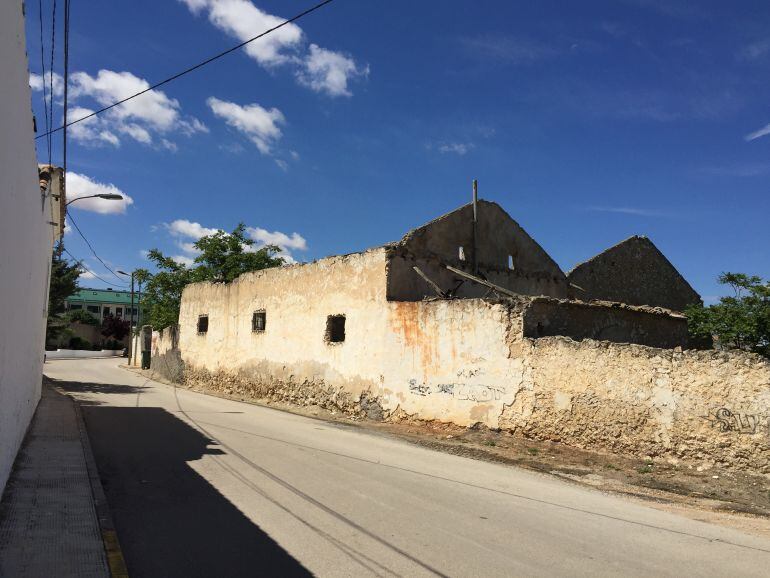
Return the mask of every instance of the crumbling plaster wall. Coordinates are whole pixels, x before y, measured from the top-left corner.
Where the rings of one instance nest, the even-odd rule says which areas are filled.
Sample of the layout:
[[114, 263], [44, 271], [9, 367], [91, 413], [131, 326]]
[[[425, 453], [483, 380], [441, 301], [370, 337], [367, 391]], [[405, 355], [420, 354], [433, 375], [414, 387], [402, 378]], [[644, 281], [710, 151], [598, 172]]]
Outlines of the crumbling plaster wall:
[[[508, 335], [512, 328], [520, 333], [520, 310], [507, 304], [474, 299], [413, 302], [388, 302], [385, 297], [386, 249], [378, 249], [359, 254], [325, 259], [313, 263], [245, 274], [230, 285], [203, 283], [188, 286], [184, 291], [180, 314], [179, 345], [184, 372], [181, 381], [191, 386], [254, 399], [268, 399], [320, 406], [379, 418], [413, 413], [424, 419], [437, 419], [467, 425], [480, 422], [493, 426], [505, 403], [513, 400], [505, 386], [507, 376], [517, 372], [522, 362], [509, 357]], [[331, 344], [324, 340], [327, 315], [345, 315], [345, 342]], [[168, 339], [156, 338], [152, 363], [165, 366], [170, 355]], [[265, 332], [251, 331], [251, 314], [259, 309], [266, 312]], [[195, 329], [199, 314], [209, 315], [208, 332], [200, 336]]]
[[183, 379], [184, 368], [179, 347], [179, 325], [173, 325], [152, 333], [151, 365], [151, 369], [166, 379], [175, 382], [179, 382]]
[[[410, 232], [399, 242], [390, 247], [388, 265], [387, 296], [390, 301], [416, 301], [436, 295], [428, 284], [413, 271], [414, 266], [418, 267], [444, 290], [453, 289], [458, 283], [459, 277], [442, 267], [442, 263], [473, 273], [473, 208], [470, 203]], [[496, 203], [480, 200], [478, 206], [477, 247], [479, 272], [490, 281], [522, 295], [545, 295], [555, 297], [566, 297], [568, 292], [565, 275], [549, 255]], [[462, 298], [482, 297], [487, 293], [487, 288], [465, 281], [456, 294]], [[460, 259], [459, 250], [462, 246], [465, 260]], [[513, 268], [509, 268], [509, 255], [513, 261]]]
[[[185, 368], [185, 381], [191, 385], [204, 385], [234, 395], [257, 398], [270, 398], [358, 411], [361, 393], [377, 395], [386, 353], [382, 346], [382, 329], [385, 323], [385, 249], [376, 249], [367, 252], [323, 259], [313, 263], [271, 269], [243, 275], [229, 285], [204, 283], [190, 285], [184, 291], [180, 312], [180, 347]], [[331, 315], [345, 315], [345, 342], [331, 343], [325, 340], [327, 318]], [[266, 316], [265, 331], [253, 332], [251, 325], [252, 312], [264, 309]], [[201, 313], [209, 316], [209, 331], [204, 335], [197, 335], [196, 322]]]
[[[377, 419], [417, 418], [470, 426], [478, 423], [538, 439], [553, 440], [577, 447], [690, 460], [770, 473], [770, 363], [747, 353], [700, 352], [560, 337], [529, 338], [524, 335], [526, 312], [543, 300], [527, 298], [499, 300], [470, 299], [393, 302], [385, 299], [387, 248], [244, 275], [230, 285], [204, 283], [188, 286], [182, 300], [179, 337], [184, 383], [233, 396], [319, 406]], [[345, 342], [331, 344], [324, 340], [326, 317], [337, 314], [346, 315]], [[251, 332], [251, 313], [256, 310], [266, 310], [266, 331]], [[209, 331], [204, 337], [195, 332], [198, 314], [209, 314]], [[624, 323], [636, 324], [638, 311], [612, 311], [615, 316], [629, 315]], [[168, 345], [156, 344], [157, 356], [169, 355]], [[640, 312], [651, 318], [659, 313]]]

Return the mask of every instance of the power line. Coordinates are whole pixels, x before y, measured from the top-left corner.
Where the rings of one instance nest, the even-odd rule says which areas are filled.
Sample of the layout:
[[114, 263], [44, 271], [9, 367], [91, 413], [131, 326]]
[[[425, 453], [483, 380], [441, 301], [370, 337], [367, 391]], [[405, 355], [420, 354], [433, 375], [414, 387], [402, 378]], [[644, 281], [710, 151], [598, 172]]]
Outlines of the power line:
[[63, 123], [64, 129], [62, 133], [62, 151], [63, 158], [62, 165], [64, 177], [64, 191], [66, 200], [66, 185], [67, 163], [67, 128], [68, 98], [69, 44], [70, 3], [70, 0], [64, 0], [64, 55], [63, 78]]
[[77, 231], [83, 239], [93, 254], [100, 263], [117, 278], [121, 279], [116, 272], [105, 263], [98, 255], [91, 244], [85, 236], [73, 218], [71, 213], [67, 211], [70, 221], [74, 226]]
[[125, 286], [117, 285], [113, 283], [109, 282], [105, 280], [83, 265], [83, 261], [78, 259], [71, 253], [62, 245], [62, 250], [70, 256], [78, 265], [81, 268], [86, 272], [90, 274], [95, 278], [99, 280], [108, 285], [120, 288], [125, 288]]
[[[57, 5], [56, 0], [53, 0], [52, 9], [51, 47], [50, 65], [49, 69], [50, 81], [49, 93], [50, 103], [50, 117], [51, 125], [52, 127], [54, 122], [53, 101], [53, 85], [54, 63], [56, 31], [56, 9]], [[53, 138], [48, 138], [48, 163], [50, 167], [52, 163], [52, 148]], [[42, 81], [45, 83], [45, 76]]]
[[70, 126], [102, 113], [106, 111], [179, 78], [247, 45], [248, 44], [269, 34], [289, 24], [294, 22], [311, 13], [332, 2], [334, 0], [323, 0], [323, 1], [287, 20], [241, 43], [215, 55], [176, 74], [148, 87], [143, 90], [107, 106], [106, 106], [72, 122], [54, 129], [49, 128], [46, 134], [37, 136], [36, 139], [52, 134], [61, 130], [66, 126]]
[[46, 135], [49, 148], [50, 148], [52, 122], [49, 121], [47, 88], [45, 76], [45, 54], [43, 30], [43, 15], [42, 0], [39, 0], [39, 30], [40, 34], [41, 56], [42, 80], [44, 103], [45, 119], [46, 133], [35, 138], [36, 139]]

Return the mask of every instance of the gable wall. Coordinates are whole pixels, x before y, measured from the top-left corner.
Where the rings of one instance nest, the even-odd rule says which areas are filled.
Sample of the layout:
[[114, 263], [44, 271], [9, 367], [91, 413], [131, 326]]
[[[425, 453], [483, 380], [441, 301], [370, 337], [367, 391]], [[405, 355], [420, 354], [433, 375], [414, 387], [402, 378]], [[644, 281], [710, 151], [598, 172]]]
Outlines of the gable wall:
[[602, 300], [619, 302], [634, 305], [647, 305], [655, 307], [662, 307], [676, 311], [682, 311], [690, 304], [700, 302], [700, 297], [659, 250], [645, 237], [632, 237], [574, 268], [568, 275], [569, 282], [578, 287], [572, 287], [575, 297], [582, 300]]
[[[456, 287], [458, 280], [457, 276], [439, 265], [443, 263], [473, 273], [473, 244], [472, 205], [466, 205], [410, 233], [390, 251], [388, 266], [387, 295], [389, 300], [414, 301], [436, 293], [412, 270], [415, 265], [444, 290]], [[567, 297], [567, 284], [565, 275], [545, 251], [512, 219], [495, 203], [479, 200], [477, 238], [479, 272], [492, 282], [522, 295], [545, 295], [555, 297]], [[487, 292], [487, 288], [465, 281], [456, 295], [464, 298], [483, 297]], [[459, 247], [464, 248], [465, 262], [459, 258]], [[509, 269], [509, 254], [513, 257], [514, 269]]]

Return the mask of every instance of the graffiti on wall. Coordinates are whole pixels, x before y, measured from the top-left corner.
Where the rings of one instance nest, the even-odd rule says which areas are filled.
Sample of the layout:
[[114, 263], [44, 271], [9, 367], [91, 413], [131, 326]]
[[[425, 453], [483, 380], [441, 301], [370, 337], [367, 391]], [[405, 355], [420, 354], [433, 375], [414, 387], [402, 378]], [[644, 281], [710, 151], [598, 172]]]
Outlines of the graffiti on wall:
[[431, 393], [431, 388], [426, 384], [422, 383], [418, 383], [414, 378], [409, 381], [409, 387], [410, 393], [415, 395], [426, 396]]
[[489, 386], [481, 384], [449, 383], [440, 383], [433, 387], [428, 384], [419, 382], [415, 379], [409, 379], [409, 390], [412, 395], [426, 396], [434, 394], [450, 396], [460, 400], [479, 402], [486, 402], [501, 399], [505, 392], [504, 388], [497, 386]]
[[727, 408], [722, 407], [709, 414], [708, 420], [723, 433], [733, 432], [739, 434], [750, 434], [764, 433], [770, 436], [770, 417], [764, 415], [736, 412], [734, 412]]

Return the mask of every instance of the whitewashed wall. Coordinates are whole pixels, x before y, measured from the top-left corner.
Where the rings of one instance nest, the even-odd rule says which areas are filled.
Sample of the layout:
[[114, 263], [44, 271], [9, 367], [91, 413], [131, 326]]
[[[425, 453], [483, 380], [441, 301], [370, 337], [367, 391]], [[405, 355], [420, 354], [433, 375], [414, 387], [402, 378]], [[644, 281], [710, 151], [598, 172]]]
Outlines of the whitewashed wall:
[[47, 292], [54, 227], [47, 223], [52, 220], [50, 203], [41, 199], [35, 151], [22, 1], [18, 0], [4, 0], [0, 5], [0, 132], [0, 317], [0, 459], [0, 491], [4, 487], [17, 452], [39, 400], [44, 349]]

